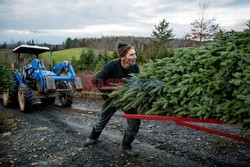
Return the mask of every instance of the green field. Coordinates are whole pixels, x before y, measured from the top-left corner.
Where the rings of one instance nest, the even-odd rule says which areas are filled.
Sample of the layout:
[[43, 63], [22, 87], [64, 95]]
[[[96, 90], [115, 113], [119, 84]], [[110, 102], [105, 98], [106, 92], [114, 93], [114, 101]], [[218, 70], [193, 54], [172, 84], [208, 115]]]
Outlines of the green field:
[[[70, 61], [71, 61], [74, 56], [77, 60], [79, 59], [81, 54], [83, 50], [89, 50], [89, 48], [71, 48], [73, 49], [68, 49], [57, 51], [52, 52], [53, 60], [54, 60], [56, 64], [61, 62], [65, 60]], [[50, 53], [48, 52], [42, 54], [41, 53], [40, 58], [46, 61], [49, 61], [50, 57]], [[91, 50], [94, 50], [95, 54], [98, 54], [102, 51], [94, 49]], [[109, 51], [108, 54], [111, 54], [112, 52], [113, 51]]]
[[[74, 56], [76, 59], [80, 59], [79, 58], [83, 50], [88, 50], [88, 48], [71, 48], [73, 49], [68, 49], [57, 51], [52, 52], [53, 60], [54, 60], [56, 64], [60, 62], [65, 60], [70, 61], [71, 61]], [[49, 61], [50, 57], [50, 52], [46, 52], [42, 54], [41, 53], [40, 58], [44, 60]]]
[[[64, 60], [71, 61], [73, 56], [74, 57], [78, 60], [83, 50], [89, 50], [89, 48], [73, 48], [71, 49], [67, 49], [58, 51], [54, 51], [52, 55], [53, 55], [53, 60], [54, 58], [55, 63], [58, 63]], [[39, 55], [39, 59], [42, 59], [49, 62], [50, 58], [50, 52], [46, 52]], [[2, 57], [6, 54], [12, 54], [12, 49], [0, 49], [0, 57]], [[95, 50], [93, 49], [95, 53], [99, 53], [101, 51]], [[25, 55], [27, 54], [22, 54]]]

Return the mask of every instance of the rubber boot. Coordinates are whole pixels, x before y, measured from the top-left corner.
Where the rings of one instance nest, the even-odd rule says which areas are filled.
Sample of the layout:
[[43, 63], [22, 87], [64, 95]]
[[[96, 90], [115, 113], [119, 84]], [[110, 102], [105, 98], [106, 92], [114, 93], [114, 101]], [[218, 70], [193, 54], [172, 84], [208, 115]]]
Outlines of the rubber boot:
[[98, 140], [101, 133], [102, 132], [96, 132], [94, 128], [94, 126], [90, 135], [86, 140], [84, 145], [87, 146], [88, 146], [96, 144]]
[[123, 153], [129, 157], [135, 157], [139, 156], [139, 151], [137, 150], [133, 150], [131, 144], [134, 140], [136, 138], [131, 135], [129, 135], [125, 130], [125, 132], [122, 142], [122, 153]]

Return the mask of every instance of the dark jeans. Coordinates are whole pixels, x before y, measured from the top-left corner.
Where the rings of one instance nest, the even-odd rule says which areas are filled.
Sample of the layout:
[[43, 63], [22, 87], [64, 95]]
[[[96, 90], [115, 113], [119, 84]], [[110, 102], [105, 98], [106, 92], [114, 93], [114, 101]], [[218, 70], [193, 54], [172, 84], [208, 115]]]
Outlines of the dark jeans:
[[[98, 117], [95, 123], [94, 122], [94, 127], [96, 132], [100, 132], [104, 129], [106, 125], [109, 121], [110, 119], [117, 110], [115, 107], [108, 107], [110, 104], [111, 100], [109, 99], [105, 101], [102, 107], [102, 111]], [[140, 119], [127, 119], [127, 126], [126, 131], [127, 131], [129, 135], [136, 136], [139, 130], [140, 124], [141, 123]], [[127, 111], [122, 111], [126, 114], [136, 114], [138, 113], [134, 110], [131, 110]], [[106, 108], [107, 107], [109, 108]]]

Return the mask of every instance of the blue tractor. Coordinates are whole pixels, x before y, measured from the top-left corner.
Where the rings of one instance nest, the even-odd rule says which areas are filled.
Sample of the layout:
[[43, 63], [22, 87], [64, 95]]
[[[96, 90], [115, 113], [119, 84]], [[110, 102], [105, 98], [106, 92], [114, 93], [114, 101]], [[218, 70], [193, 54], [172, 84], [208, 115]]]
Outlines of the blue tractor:
[[22, 70], [15, 70], [13, 76], [14, 88], [11, 89], [3, 94], [3, 102], [6, 107], [18, 105], [19, 102], [19, 107], [22, 112], [26, 112], [30, 111], [34, 103], [35, 99], [40, 99], [42, 104], [49, 104], [54, 103], [56, 97], [60, 97], [59, 98], [61, 105], [66, 107], [71, 106], [73, 99], [73, 91], [81, 91], [83, 88], [81, 80], [78, 76], [77, 78], [72, 66], [69, 61], [64, 61], [51, 68], [51, 71], [47, 71], [44, 65], [43, 61], [38, 59], [38, 55], [44, 52], [51, 51], [48, 47], [35, 46], [27, 45], [21, 45], [13, 49], [13, 53], [18, 53], [18, 61], [22, 53], [23, 54], [31, 54], [36, 55], [36, 59], [33, 59], [28, 65], [24, 66]]

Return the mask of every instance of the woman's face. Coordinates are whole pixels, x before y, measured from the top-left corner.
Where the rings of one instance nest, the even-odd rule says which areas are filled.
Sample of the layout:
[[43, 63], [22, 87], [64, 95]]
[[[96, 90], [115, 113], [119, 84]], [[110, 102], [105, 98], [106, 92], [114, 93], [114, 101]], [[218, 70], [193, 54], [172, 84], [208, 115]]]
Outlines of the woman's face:
[[122, 58], [125, 64], [126, 64], [130, 66], [135, 64], [136, 63], [136, 59], [137, 59], [136, 53], [134, 49], [130, 49], [127, 54], [123, 57]]

